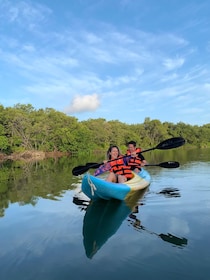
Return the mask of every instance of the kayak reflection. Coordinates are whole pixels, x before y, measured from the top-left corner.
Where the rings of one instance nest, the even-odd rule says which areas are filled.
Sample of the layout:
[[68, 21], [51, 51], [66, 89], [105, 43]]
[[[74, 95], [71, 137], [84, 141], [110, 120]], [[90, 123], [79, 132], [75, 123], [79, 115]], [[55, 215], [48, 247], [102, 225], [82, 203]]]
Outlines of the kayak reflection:
[[83, 242], [86, 254], [87, 257], [91, 259], [97, 252], [108, 240], [112, 236], [116, 233], [125, 219], [133, 226], [135, 230], [140, 231], [144, 231], [150, 234], [155, 235], [159, 238], [166, 242], [170, 243], [175, 246], [181, 248], [187, 245], [188, 241], [185, 237], [178, 237], [169, 233], [166, 234], [162, 233], [159, 234], [153, 231], [151, 231], [145, 227], [141, 225], [141, 221], [137, 218], [136, 213], [138, 213], [138, 206], [143, 205], [142, 199], [147, 191], [147, 189], [144, 190], [141, 190], [130, 195], [126, 201], [114, 200], [98, 200], [94, 201], [86, 200], [82, 198], [74, 197], [73, 202], [80, 207], [80, 209], [86, 211], [83, 221]]
[[91, 201], [86, 210], [83, 222], [83, 241], [86, 254], [87, 258], [92, 258], [96, 253], [106, 242], [111, 236], [115, 234], [121, 225], [123, 221], [127, 218], [139, 201], [143, 196], [146, 190], [147, 189], [136, 192], [125, 201], [115, 200], [101, 200]]

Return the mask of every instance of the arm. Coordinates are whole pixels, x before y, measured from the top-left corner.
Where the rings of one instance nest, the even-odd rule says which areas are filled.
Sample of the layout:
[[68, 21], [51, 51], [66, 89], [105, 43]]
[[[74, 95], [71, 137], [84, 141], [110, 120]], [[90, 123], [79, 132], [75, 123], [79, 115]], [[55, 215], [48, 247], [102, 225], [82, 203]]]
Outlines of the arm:
[[105, 172], [110, 170], [111, 168], [111, 166], [109, 162], [107, 162], [105, 163], [99, 167], [99, 168], [95, 170], [94, 175], [95, 176], [97, 176]]
[[147, 163], [147, 162], [144, 157], [141, 153], [138, 153], [137, 155], [141, 160], [141, 166], [145, 166]]

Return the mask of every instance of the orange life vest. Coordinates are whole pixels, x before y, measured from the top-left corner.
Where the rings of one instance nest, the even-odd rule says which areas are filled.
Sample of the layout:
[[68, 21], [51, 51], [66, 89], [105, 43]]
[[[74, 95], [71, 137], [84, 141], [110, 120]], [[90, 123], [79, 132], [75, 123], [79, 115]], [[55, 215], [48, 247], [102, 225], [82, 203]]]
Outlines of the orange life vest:
[[[135, 153], [141, 153], [141, 148], [136, 148], [135, 151]], [[130, 155], [130, 151], [128, 149], [126, 153], [128, 155]]]
[[122, 157], [118, 157], [116, 160], [112, 161], [109, 162], [111, 166], [110, 172], [113, 172], [118, 175], [124, 175], [127, 179], [131, 179], [133, 177], [131, 169], [131, 166], [125, 165], [125, 164]]
[[[133, 169], [137, 168], [141, 170], [141, 159], [137, 156], [135, 157], [130, 157], [128, 161], [128, 164], [131, 168], [131, 170], [135, 170]], [[136, 148], [135, 153], [137, 154], [141, 152], [141, 149], [140, 148]], [[130, 151], [128, 149], [126, 154], [128, 155], [131, 155]]]

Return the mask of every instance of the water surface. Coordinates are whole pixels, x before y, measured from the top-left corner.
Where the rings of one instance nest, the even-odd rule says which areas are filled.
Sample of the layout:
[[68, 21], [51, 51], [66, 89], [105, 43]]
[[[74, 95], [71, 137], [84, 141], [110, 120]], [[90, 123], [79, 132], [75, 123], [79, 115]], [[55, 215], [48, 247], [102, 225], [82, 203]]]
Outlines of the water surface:
[[149, 279], [194, 279], [205, 280], [210, 279], [210, 218], [210, 155], [209, 150], [193, 150], [185, 151], [177, 149], [176, 151], [168, 151], [147, 153], [147, 159], [152, 163], [170, 160], [176, 160], [180, 162], [180, 168], [174, 169], [166, 169], [158, 167], [147, 167], [152, 177], [151, 185], [137, 201], [132, 213], [124, 203], [114, 202], [102, 202], [89, 204], [88, 200], [80, 191], [81, 177], [72, 176], [71, 171], [74, 166], [97, 160], [69, 158], [64, 158], [57, 160], [51, 159], [34, 164], [30, 163], [24, 164], [19, 162], [2, 164], [0, 171], [1, 178], [0, 189], [0, 280], [71, 279], [129, 279], [134, 278]]

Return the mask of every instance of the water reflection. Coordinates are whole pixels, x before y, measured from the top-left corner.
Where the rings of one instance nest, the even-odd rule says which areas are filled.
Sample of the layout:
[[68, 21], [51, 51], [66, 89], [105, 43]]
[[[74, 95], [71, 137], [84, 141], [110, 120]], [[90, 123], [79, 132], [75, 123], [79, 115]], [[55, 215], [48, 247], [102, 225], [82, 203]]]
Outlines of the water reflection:
[[178, 188], [175, 188], [170, 187], [162, 189], [159, 193], [158, 191], [158, 194], [162, 194], [166, 197], [181, 197], [181, 195]]
[[[110, 200], [103, 200], [91, 201], [85, 198], [77, 196], [73, 197], [73, 203], [77, 205], [80, 209], [85, 211], [85, 215], [83, 221], [83, 243], [85, 250], [86, 256], [91, 259], [98, 251], [109, 239], [109, 238], [115, 234], [120, 227], [123, 221], [127, 219], [128, 223], [133, 226], [135, 230], [139, 231], [143, 231], [156, 236], [166, 242], [170, 243], [175, 246], [181, 248], [187, 245], [188, 241], [185, 237], [179, 237], [174, 235], [170, 233], [161, 233], [159, 234], [153, 231], [151, 231], [142, 225], [140, 221], [135, 214], [139, 212], [139, 206], [145, 205], [141, 201], [147, 189], [138, 192], [130, 196], [126, 201]], [[168, 197], [179, 197], [180, 195], [179, 190], [175, 188], [166, 188], [156, 194], [162, 194]]]
[[[115, 234], [123, 222], [133, 210], [138, 202], [143, 196], [147, 189], [136, 192], [132, 195], [130, 195], [126, 201], [112, 200], [103, 200], [91, 201], [87, 207], [83, 222], [83, 242], [87, 258], [92, 258], [96, 253], [108, 240], [111, 236]], [[76, 200], [77, 204], [79, 202]], [[84, 201], [81, 203], [84, 204]]]
[[86, 254], [87, 258], [92, 258], [96, 253], [118, 229], [131, 210], [124, 202], [111, 200], [109, 201], [101, 200], [97, 200], [99, 201], [91, 202], [86, 211], [83, 222], [83, 241]]
[[[72, 189], [73, 181], [78, 181], [78, 179], [72, 178], [70, 170], [71, 166], [67, 158], [63, 157], [58, 159], [49, 159], [41, 161], [36, 162], [32, 162], [16, 161], [17, 162], [8, 161], [0, 164], [0, 217], [3, 217], [5, 215], [5, 211], [11, 203], [16, 203], [16, 202], [20, 205], [25, 205], [30, 204], [34, 206], [36, 205], [40, 197], [53, 200], [57, 200], [63, 193], [66, 190]], [[72, 166], [74, 163], [72, 160]]]
[[[80, 197], [72, 202], [76, 188], [81, 189], [81, 182], [82, 176], [72, 176], [71, 170], [74, 166], [88, 162], [91, 158], [60, 160], [56, 162], [52, 159], [31, 165], [16, 164], [0, 166], [0, 212], [4, 217], [0, 219], [0, 279], [12, 280], [17, 279], [86, 279], [90, 277], [94, 279], [102, 278], [127, 279], [132, 278], [153, 279], [158, 277], [164, 279], [210, 279], [209, 252], [210, 221], [209, 217], [210, 207], [210, 171], [209, 153], [203, 152], [206, 159], [200, 162], [199, 153], [188, 152], [192, 157], [187, 158], [186, 153], [170, 150], [164, 153], [152, 152], [150, 158], [148, 154], [147, 159], [152, 163], [162, 162], [171, 159], [179, 161], [181, 165], [180, 169], [168, 170], [155, 167], [148, 168], [153, 179], [149, 190], [142, 199], [131, 205], [138, 205], [138, 209], [130, 206], [128, 214], [123, 221], [122, 216], [112, 220], [112, 213], [105, 216], [116, 224], [108, 226], [110, 231], [101, 242], [94, 253], [92, 259], [88, 259], [85, 253], [82, 233], [86, 211], [89, 206], [89, 201], [82, 197], [83, 203], [79, 202]], [[91, 161], [102, 161], [95, 158]], [[103, 212], [103, 207], [97, 211]], [[97, 209], [93, 214], [93, 219], [96, 214]], [[31, 202], [36, 203], [34, 208]]]
[[128, 220], [133, 227], [137, 230], [140, 231], [144, 231], [150, 234], [155, 235], [160, 238], [164, 241], [168, 242], [176, 246], [181, 247], [186, 246], [188, 242], [188, 241], [186, 238], [182, 237], [181, 238], [176, 236], [169, 233], [165, 234], [161, 233], [159, 234], [153, 231], [151, 231], [145, 227], [141, 225], [141, 222], [133, 213], [129, 215], [129, 219]]

